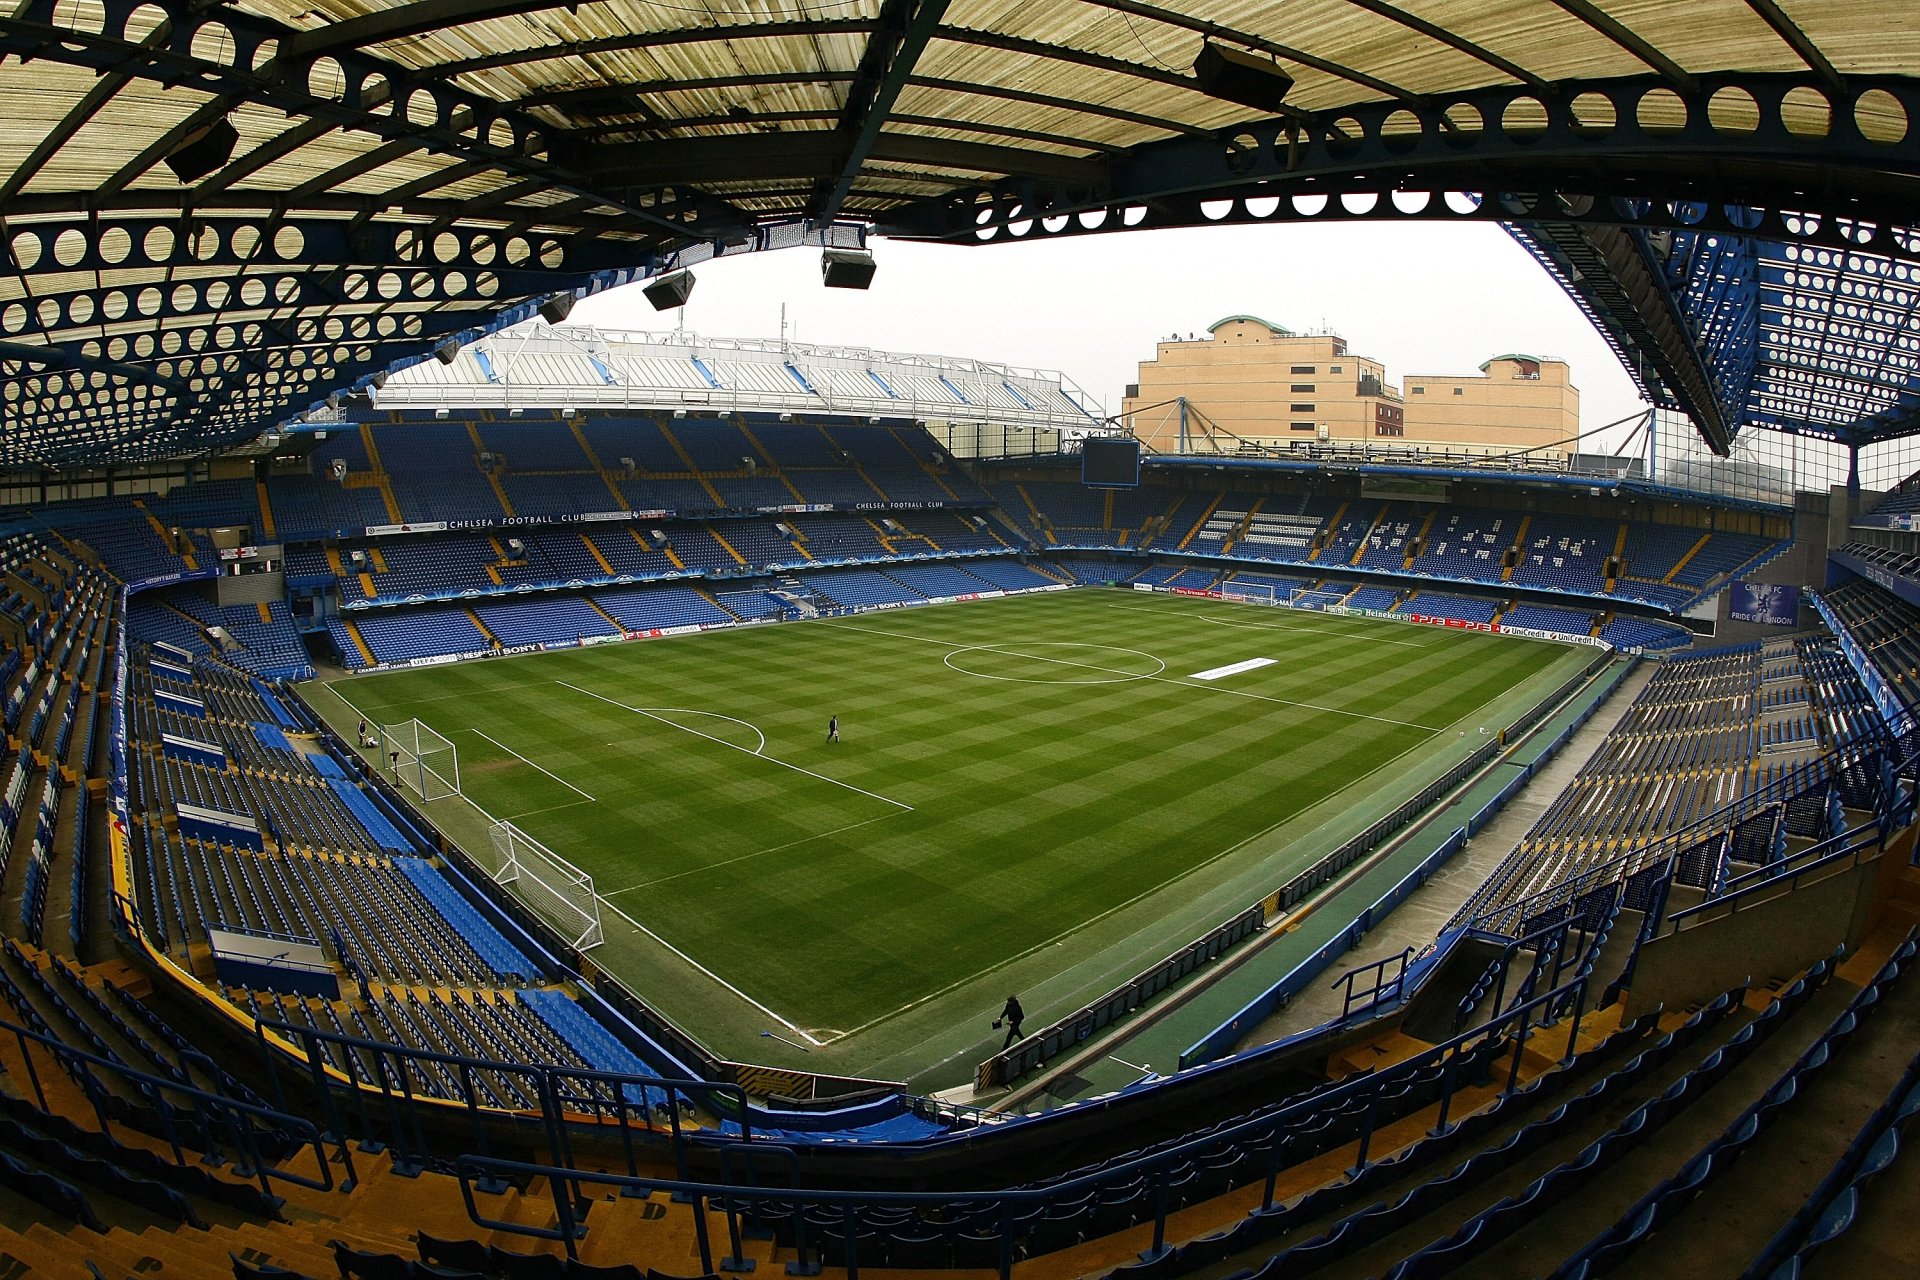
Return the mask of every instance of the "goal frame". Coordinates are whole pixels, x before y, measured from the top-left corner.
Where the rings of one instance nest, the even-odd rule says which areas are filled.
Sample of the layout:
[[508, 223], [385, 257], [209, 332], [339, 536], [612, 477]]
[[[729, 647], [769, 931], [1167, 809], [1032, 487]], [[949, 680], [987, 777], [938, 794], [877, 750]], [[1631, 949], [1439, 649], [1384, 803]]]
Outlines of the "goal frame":
[[488, 847], [493, 861], [484, 864], [489, 874], [545, 922], [556, 929], [575, 951], [587, 952], [605, 941], [599, 899], [593, 877], [507, 820], [495, 820], [488, 828]]
[[1281, 591], [1270, 582], [1242, 582], [1235, 580], [1224, 584], [1222, 591], [1223, 598], [1236, 602], [1272, 606], [1282, 603]]
[[407, 787], [424, 803], [462, 794], [457, 747], [449, 738], [415, 718], [381, 728], [378, 765], [398, 784]]

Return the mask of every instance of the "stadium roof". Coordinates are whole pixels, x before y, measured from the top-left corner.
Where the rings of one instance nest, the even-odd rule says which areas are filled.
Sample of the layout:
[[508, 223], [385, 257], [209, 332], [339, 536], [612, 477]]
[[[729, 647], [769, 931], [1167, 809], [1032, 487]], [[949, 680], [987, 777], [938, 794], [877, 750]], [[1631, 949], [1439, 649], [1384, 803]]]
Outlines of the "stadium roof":
[[[1178, 0], [865, 0], [555, 4], [548, 0], [13, 1], [0, 21], [0, 239], [11, 255], [0, 281], [0, 464], [171, 455], [235, 443], [392, 365], [525, 317], [554, 295], [580, 295], [704, 256], [807, 243], [859, 244], [866, 232], [971, 243], [1140, 227], [1335, 217], [1477, 219], [1508, 222], [1589, 311], [1655, 402], [1685, 410], [1719, 448], [1745, 425], [1803, 430], [1851, 441], [1913, 431], [1913, 309], [1900, 270], [1916, 258], [1908, 220], [1920, 205], [1920, 32], [1905, 1], [1781, 5], [1778, 0], [1613, 4], [1584, 0]], [[1291, 84], [1235, 61], [1219, 76], [1194, 71], [1204, 42], [1273, 62]], [[1811, 247], [1845, 254], [1836, 276], [1810, 272], [1792, 256]]]

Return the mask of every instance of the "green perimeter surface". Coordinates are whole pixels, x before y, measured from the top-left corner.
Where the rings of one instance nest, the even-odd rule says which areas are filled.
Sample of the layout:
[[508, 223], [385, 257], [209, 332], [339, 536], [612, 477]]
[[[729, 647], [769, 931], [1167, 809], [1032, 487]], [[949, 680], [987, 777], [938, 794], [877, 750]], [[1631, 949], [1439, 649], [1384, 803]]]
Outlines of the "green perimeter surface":
[[[725, 1057], [938, 1084], [963, 1080], [989, 1039], [986, 1023], [1009, 991], [1021, 991], [1033, 1031], [1264, 895], [1439, 772], [1566, 678], [1591, 655], [1568, 647], [1485, 635], [1095, 588], [356, 677], [309, 691], [317, 709], [348, 729], [359, 714], [388, 725], [416, 717], [456, 743], [466, 798], [435, 801], [428, 816], [470, 851], [487, 848], [487, 815], [508, 819], [594, 876], [608, 938], [592, 959]], [[1257, 657], [1274, 664], [1204, 682], [1194, 674]], [[824, 741], [828, 716], [839, 716], [842, 742]]]

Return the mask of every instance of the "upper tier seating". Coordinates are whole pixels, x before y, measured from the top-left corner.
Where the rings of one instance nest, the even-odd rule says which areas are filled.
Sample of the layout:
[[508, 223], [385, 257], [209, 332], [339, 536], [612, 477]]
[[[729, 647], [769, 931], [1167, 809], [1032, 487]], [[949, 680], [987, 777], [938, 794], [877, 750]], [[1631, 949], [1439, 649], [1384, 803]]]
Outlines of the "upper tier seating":
[[1901, 704], [1910, 711], [1920, 711], [1920, 608], [1867, 580], [1855, 578], [1824, 593], [1825, 600]]

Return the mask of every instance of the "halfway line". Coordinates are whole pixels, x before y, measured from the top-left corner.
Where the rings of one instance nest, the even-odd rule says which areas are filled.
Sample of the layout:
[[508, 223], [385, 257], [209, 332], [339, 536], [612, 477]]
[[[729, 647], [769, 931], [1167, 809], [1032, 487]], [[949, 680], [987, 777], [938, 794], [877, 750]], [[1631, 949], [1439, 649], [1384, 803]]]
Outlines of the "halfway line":
[[788, 762], [747, 749], [737, 744], [679, 723], [649, 711], [626, 704], [563, 680], [556, 680], [555, 683], [629, 712], [643, 716], [726, 747], [891, 805], [905, 811], [914, 811], [913, 806], [818, 773]]
[[[1247, 690], [1206, 683], [1194, 684], [1189, 679], [1157, 674], [1135, 676], [1137, 680], [1171, 684], [1178, 687], [1210, 691], [1322, 712], [1417, 729], [1430, 733], [1441, 732], [1431, 726], [1379, 715], [1257, 693]], [[958, 645], [945, 640], [837, 622], [820, 624], [833, 629], [852, 630], [939, 645], [953, 651], [979, 646]], [[990, 647], [1011, 656], [1060, 665], [1107, 672], [1111, 674], [1131, 674], [1091, 664], [1018, 652], [1014, 647], [1018, 642], [1008, 642]]]

